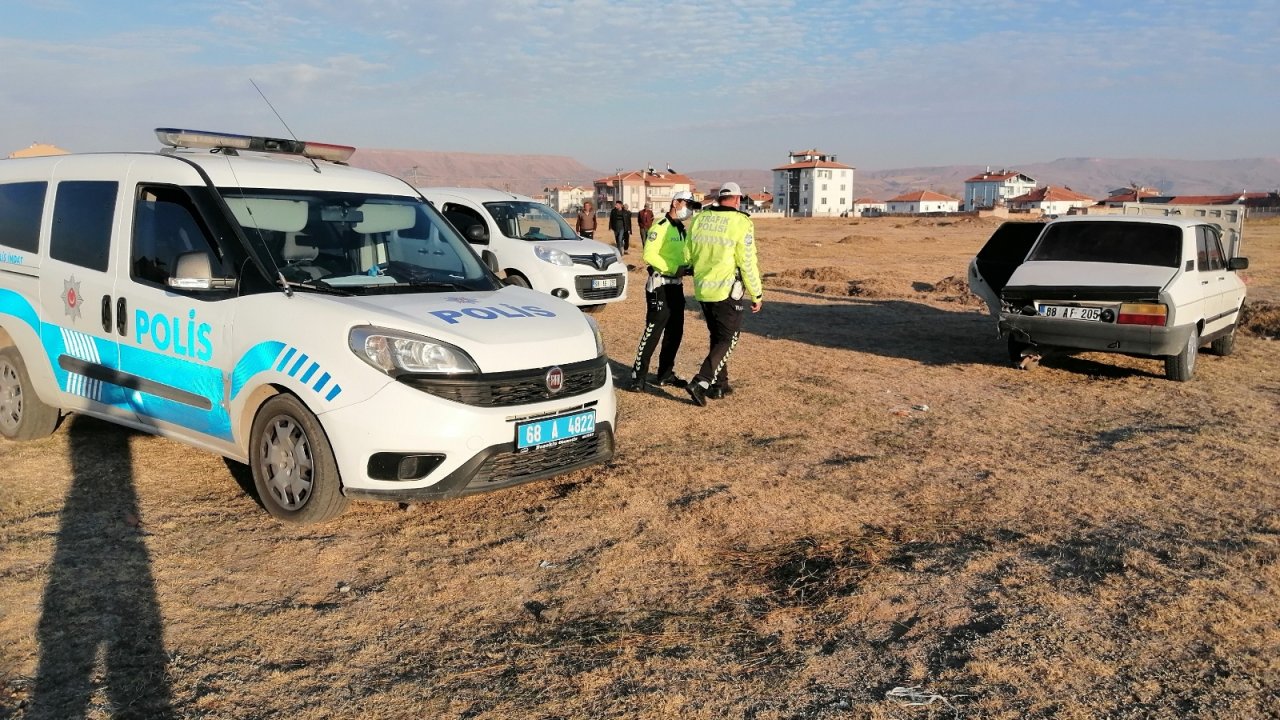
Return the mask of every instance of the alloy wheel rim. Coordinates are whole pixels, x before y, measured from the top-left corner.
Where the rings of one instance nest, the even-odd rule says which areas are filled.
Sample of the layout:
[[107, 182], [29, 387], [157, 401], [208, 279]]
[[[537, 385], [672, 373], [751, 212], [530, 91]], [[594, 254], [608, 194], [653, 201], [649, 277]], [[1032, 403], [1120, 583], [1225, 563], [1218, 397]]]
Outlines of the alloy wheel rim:
[[0, 426], [11, 433], [16, 430], [21, 421], [23, 405], [22, 388], [16, 368], [11, 362], [0, 362]]
[[295, 511], [304, 506], [311, 496], [314, 470], [314, 460], [307, 435], [292, 417], [282, 415], [273, 418], [262, 440], [260, 451], [260, 462], [264, 477], [266, 488], [276, 502], [286, 510]]

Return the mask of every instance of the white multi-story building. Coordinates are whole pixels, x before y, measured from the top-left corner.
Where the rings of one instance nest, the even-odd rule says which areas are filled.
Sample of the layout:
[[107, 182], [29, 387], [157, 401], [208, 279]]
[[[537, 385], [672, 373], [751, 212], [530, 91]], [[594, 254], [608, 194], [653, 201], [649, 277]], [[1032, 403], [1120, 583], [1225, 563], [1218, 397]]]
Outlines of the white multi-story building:
[[891, 214], [917, 214], [943, 212], [957, 212], [959, 203], [957, 199], [938, 193], [926, 190], [904, 194], [887, 201], [887, 212]]
[[791, 216], [837, 216], [850, 212], [853, 206], [854, 167], [836, 162], [836, 155], [828, 155], [815, 149], [789, 153], [788, 164], [773, 169], [774, 198], [773, 209]]
[[582, 206], [583, 202], [592, 198], [593, 193], [591, 189], [573, 186], [564, 185], [544, 188], [547, 199], [547, 204], [559, 213], [575, 212]]
[[647, 205], [657, 216], [667, 211], [674, 193], [682, 191], [694, 192], [695, 182], [687, 176], [673, 171], [660, 172], [650, 168], [636, 171], [621, 171], [594, 181], [594, 193], [598, 209], [609, 209], [615, 201], [621, 201], [634, 213]]
[[1035, 189], [1035, 181], [1021, 172], [1004, 170], [992, 172], [989, 167], [985, 172], [965, 180], [964, 199], [964, 209], [971, 211], [981, 209], [989, 209], [1007, 204], [1008, 199], [1026, 194]]

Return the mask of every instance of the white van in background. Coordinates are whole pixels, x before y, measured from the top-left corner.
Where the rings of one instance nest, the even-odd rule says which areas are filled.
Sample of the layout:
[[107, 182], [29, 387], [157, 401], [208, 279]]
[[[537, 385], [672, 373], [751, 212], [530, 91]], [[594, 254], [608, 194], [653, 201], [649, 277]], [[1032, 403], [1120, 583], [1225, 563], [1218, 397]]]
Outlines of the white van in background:
[[547, 293], [590, 311], [600, 309], [606, 304], [624, 300], [626, 296], [627, 268], [614, 247], [595, 240], [580, 237], [557, 211], [528, 197], [492, 189], [474, 188], [426, 187], [417, 189], [468, 239], [489, 266], [509, 283]]
[[161, 128], [159, 153], [111, 153], [0, 160], [0, 436], [25, 441], [51, 435], [66, 414], [79, 413], [170, 438], [249, 464], [260, 499], [273, 516], [295, 522], [316, 522], [340, 514], [349, 498], [408, 501], [444, 499], [543, 478], [609, 460], [614, 452], [615, 397], [601, 335], [593, 320], [566, 302], [524, 288], [504, 286], [446, 220], [403, 180], [343, 165], [355, 148], [269, 138]]

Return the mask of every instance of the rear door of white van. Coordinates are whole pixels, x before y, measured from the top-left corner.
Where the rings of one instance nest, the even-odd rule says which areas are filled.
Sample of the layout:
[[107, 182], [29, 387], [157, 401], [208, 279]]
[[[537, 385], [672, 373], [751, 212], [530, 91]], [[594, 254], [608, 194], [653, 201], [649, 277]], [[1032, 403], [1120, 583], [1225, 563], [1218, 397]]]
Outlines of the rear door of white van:
[[51, 185], [52, 207], [47, 209], [48, 250], [41, 266], [40, 297], [42, 308], [41, 340], [61, 392], [60, 405], [67, 409], [102, 415], [127, 422], [137, 420], [128, 402], [126, 389], [116, 383], [119, 367], [115, 282], [118, 259], [115, 246], [122, 214], [121, 186], [117, 164], [63, 163], [55, 167]]

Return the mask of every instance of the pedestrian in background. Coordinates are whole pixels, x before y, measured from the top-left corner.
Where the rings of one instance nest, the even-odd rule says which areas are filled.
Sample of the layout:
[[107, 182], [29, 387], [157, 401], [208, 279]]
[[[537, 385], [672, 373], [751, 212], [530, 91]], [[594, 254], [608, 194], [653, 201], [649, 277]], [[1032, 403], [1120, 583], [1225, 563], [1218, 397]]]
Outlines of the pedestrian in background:
[[609, 225], [610, 231], [614, 233], [615, 244], [621, 254], [625, 254], [627, 240], [626, 235], [629, 228], [629, 217], [624, 215], [624, 204], [620, 201], [615, 201], [609, 216]]
[[637, 213], [637, 223], [642, 245], [642, 251], [647, 240], [649, 231], [654, 222], [654, 214], [647, 204]]
[[709, 353], [686, 389], [695, 405], [705, 406], [708, 398], [719, 399], [734, 391], [729, 383], [728, 360], [738, 340], [747, 304], [755, 314], [763, 306], [763, 288], [757, 261], [753, 222], [748, 214], [739, 209], [744, 195], [736, 182], [722, 184], [717, 196], [718, 203], [697, 214], [689, 224], [685, 246], [685, 261], [693, 273], [695, 298], [700, 302], [710, 337]]
[[667, 212], [657, 223], [650, 226], [647, 236], [642, 240], [644, 261], [649, 265], [645, 292], [647, 308], [644, 328], [633, 365], [633, 381], [630, 387], [632, 391], [642, 392], [648, 389], [648, 367], [655, 349], [662, 343], [654, 385], [667, 385], [683, 388], [688, 384], [674, 373], [676, 356], [684, 333], [685, 298], [682, 281], [685, 259], [686, 221], [699, 206], [688, 191], [681, 191], [674, 194]]
[[579, 236], [590, 239], [594, 237], [597, 220], [592, 202], [588, 200], [584, 202], [577, 214], [576, 223], [576, 231]]

